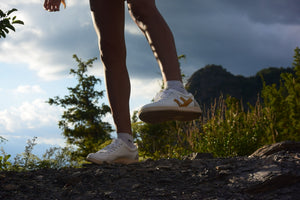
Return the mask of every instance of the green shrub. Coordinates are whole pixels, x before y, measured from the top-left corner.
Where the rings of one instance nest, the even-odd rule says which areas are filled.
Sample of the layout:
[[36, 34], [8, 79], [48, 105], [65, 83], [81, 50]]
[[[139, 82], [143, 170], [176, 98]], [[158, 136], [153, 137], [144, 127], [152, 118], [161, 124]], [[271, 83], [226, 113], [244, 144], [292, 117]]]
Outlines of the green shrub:
[[140, 155], [143, 157], [148, 157], [156, 159], [161, 158], [181, 158], [193, 152], [208, 152], [213, 154], [218, 157], [249, 155], [265, 143], [265, 131], [269, 123], [263, 112], [263, 109], [259, 102], [248, 111], [244, 111], [242, 104], [239, 100], [231, 97], [225, 98], [221, 97], [208, 109], [206, 109], [200, 119], [189, 122], [169, 122], [158, 124], [149, 124], [141, 122], [137, 122], [133, 123], [133, 129], [136, 134], [137, 141], [139, 148]]
[[2, 155], [0, 155], [0, 171], [4, 171], [10, 169], [12, 164], [11, 163], [9, 160], [9, 157], [10, 159], [11, 155], [5, 153], [5, 152], [2, 147], [1, 150], [0, 149]]
[[217, 103], [213, 104], [207, 113], [206, 120], [202, 125], [201, 131], [199, 129], [199, 138], [195, 146], [196, 146], [195, 150], [198, 152], [209, 152], [219, 157], [234, 156], [241, 156], [248, 155], [255, 151], [258, 148], [263, 145], [264, 129], [268, 123], [264, 118], [261, 105], [257, 102], [255, 106], [248, 111], [244, 111], [241, 102], [234, 98], [229, 97], [225, 100], [221, 97]]
[[76, 152], [75, 148], [71, 146], [61, 147], [52, 147], [46, 150], [46, 151], [41, 158], [36, 155], [32, 153], [34, 147], [37, 143], [36, 142], [37, 137], [32, 138], [34, 139], [29, 139], [25, 148], [25, 152], [18, 154], [13, 158], [14, 162], [8, 160], [11, 159], [11, 155], [7, 154], [1, 147], [0, 164], [0, 171], [21, 171], [34, 170], [46, 168], [58, 169], [62, 168], [71, 167], [79, 167], [86, 162], [78, 157], [77, 159], [74, 159], [73, 153]]
[[262, 96], [264, 101], [264, 112], [270, 121], [270, 126], [268, 127], [266, 132], [268, 137], [268, 141], [277, 142], [285, 140], [289, 140], [300, 141], [300, 76], [300, 49], [297, 47], [295, 50], [294, 61], [293, 66], [294, 64], [295, 75], [291, 73], [285, 73], [281, 74], [281, 83], [278, 88], [275, 84], [271, 85], [264, 85], [262, 92]]

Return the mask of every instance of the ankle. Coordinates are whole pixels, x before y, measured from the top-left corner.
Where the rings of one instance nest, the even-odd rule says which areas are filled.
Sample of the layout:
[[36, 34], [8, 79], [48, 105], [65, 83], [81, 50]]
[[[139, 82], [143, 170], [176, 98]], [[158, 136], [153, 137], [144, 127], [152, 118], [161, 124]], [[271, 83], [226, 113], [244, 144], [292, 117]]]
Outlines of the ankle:
[[132, 148], [135, 147], [133, 140], [133, 136], [131, 134], [127, 133], [117, 133], [117, 138], [120, 139], [125, 142], [128, 146]]
[[179, 92], [184, 94], [188, 94], [188, 93], [184, 87], [183, 83], [181, 81], [177, 80], [171, 80], [166, 82], [166, 86], [165, 89], [173, 89]]

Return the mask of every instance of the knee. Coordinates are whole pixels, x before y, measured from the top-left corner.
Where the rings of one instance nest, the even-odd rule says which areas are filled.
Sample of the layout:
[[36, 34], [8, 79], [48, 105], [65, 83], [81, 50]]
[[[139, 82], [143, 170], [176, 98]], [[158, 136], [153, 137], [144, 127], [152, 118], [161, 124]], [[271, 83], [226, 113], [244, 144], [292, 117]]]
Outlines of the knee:
[[128, 7], [131, 14], [136, 20], [140, 21], [144, 21], [152, 17], [157, 11], [156, 5], [155, 4], [155, 0], [128, 0]]

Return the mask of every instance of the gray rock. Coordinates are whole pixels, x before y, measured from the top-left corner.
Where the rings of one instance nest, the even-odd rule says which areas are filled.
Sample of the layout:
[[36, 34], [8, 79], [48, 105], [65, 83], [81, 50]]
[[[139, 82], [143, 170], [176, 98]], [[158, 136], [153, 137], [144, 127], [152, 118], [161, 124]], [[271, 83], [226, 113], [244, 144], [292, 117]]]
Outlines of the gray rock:
[[195, 160], [200, 159], [210, 159], [214, 158], [213, 154], [211, 153], [193, 153], [189, 155], [184, 158], [185, 159]]
[[204, 199], [208, 200], [217, 199], [261, 199], [265, 200], [284, 199], [300, 199], [300, 152], [296, 143], [286, 142], [264, 147], [248, 157], [220, 158], [214, 158], [210, 157], [205, 159], [183, 160], [172, 159], [150, 160], [128, 165], [114, 164], [92, 165], [94, 164], [86, 165], [82, 168], [70, 169], [46, 169], [24, 172], [0, 172], [0, 199], [14, 200], [23, 199], [87, 199], [91, 200], [108, 199], [194, 199]]
[[261, 157], [270, 155], [278, 152], [283, 150], [284, 151], [293, 151], [300, 152], [300, 142], [288, 141], [284, 141], [282, 142], [281, 142], [269, 145], [266, 145], [256, 151], [252, 154], [251, 153], [250, 157]]

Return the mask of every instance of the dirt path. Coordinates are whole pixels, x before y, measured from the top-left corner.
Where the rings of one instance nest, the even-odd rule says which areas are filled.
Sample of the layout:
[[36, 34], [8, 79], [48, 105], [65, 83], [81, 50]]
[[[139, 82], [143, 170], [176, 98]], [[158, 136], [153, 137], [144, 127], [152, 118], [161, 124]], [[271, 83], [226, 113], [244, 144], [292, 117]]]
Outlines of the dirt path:
[[55, 170], [53, 169], [45, 169], [27, 172], [0, 172], [0, 199], [7, 200], [12, 199], [16, 200], [21, 199], [70, 199], [74, 200], [113, 199], [212, 199], [261, 199], [265, 200], [286, 199], [300, 199], [300, 153], [298, 150], [294, 151], [281, 149], [268, 155], [257, 157], [216, 158], [188, 160], [164, 159], [156, 161], [151, 160], [129, 165], [110, 164], [98, 165], [87, 165], [82, 168], [76, 169], [72, 168]]

